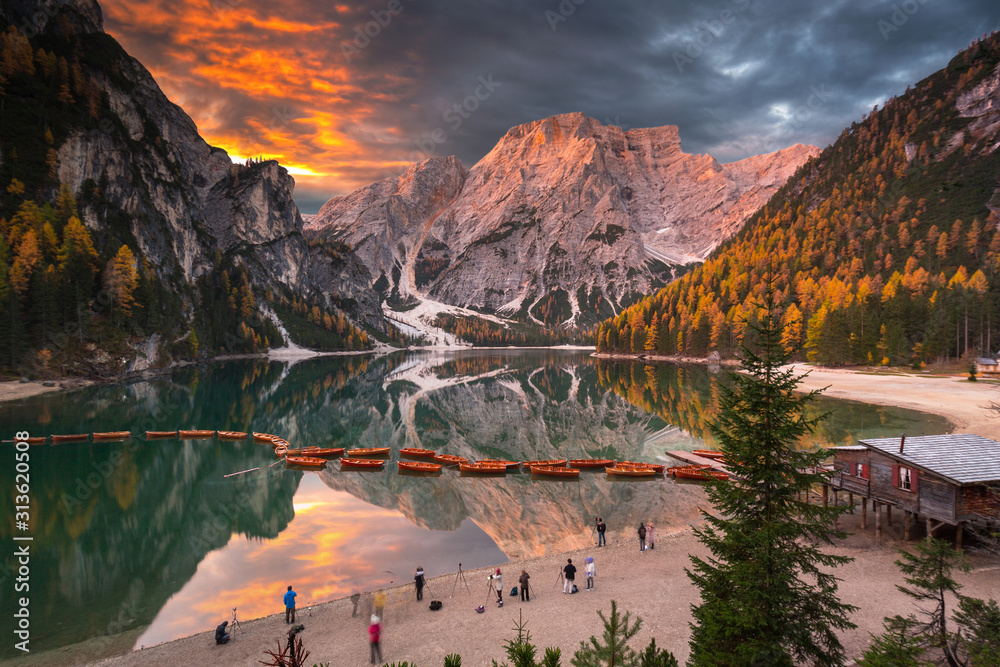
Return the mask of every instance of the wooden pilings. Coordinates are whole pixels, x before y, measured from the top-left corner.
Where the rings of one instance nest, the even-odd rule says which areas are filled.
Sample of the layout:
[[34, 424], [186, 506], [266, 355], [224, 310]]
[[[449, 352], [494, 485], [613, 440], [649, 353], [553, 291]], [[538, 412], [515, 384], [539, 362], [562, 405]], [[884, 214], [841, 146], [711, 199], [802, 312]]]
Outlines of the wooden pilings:
[[861, 517], [861, 525], [862, 529], [867, 529], [867, 518], [868, 498], [862, 498], [861, 506], [862, 510]]
[[881, 546], [882, 530], [880, 503], [877, 501], [873, 501], [873, 508], [875, 515], [875, 536], [876, 546]]

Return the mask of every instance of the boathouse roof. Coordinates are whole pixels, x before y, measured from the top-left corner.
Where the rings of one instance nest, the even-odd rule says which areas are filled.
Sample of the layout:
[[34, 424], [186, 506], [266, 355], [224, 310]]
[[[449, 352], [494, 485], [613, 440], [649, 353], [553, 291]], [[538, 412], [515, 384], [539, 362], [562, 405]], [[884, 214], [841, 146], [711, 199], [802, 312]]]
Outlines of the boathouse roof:
[[[901, 439], [897, 437], [859, 440], [859, 445], [879, 451], [892, 458], [932, 472], [960, 485], [1000, 481], [1000, 442], [972, 434], [946, 434], [906, 437], [901, 454], [900, 449]], [[859, 446], [850, 446], [831, 449], [854, 449]]]

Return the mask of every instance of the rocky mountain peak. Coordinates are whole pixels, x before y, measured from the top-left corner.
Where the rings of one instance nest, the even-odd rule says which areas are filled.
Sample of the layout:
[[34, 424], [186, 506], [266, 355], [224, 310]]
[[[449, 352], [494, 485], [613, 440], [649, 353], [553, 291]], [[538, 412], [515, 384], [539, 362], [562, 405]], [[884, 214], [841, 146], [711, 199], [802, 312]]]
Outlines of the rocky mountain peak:
[[103, 13], [96, 0], [5, 0], [0, 6], [0, 13], [7, 22], [17, 27], [20, 32], [30, 38], [40, 34], [51, 34], [63, 36], [74, 34], [90, 34], [103, 32]]
[[309, 234], [337, 238], [351, 245], [364, 260], [386, 294], [433, 300], [483, 311], [520, 315], [550, 326], [558, 324], [584, 325], [617, 311], [622, 302], [661, 286], [677, 274], [677, 265], [700, 261], [770, 197], [805, 160], [819, 152], [815, 147], [798, 146], [724, 165], [708, 155], [684, 154], [677, 126], [622, 130], [579, 113], [560, 114], [511, 128], [476, 165], [467, 171], [453, 158], [441, 158], [414, 165], [398, 178], [384, 180], [327, 202], [308, 228]]

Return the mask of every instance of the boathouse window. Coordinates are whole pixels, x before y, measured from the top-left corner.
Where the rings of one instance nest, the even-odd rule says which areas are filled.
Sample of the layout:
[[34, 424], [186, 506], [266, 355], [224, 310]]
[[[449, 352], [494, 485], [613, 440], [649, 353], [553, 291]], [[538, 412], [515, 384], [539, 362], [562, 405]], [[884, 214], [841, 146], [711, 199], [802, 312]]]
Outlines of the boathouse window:
[[915, 470], [904, 466], [893, 466], [894, 485], [900, 489], [910, 491], [916, 491], [916, 486], [917, 474]]
[[869, 467], [867, 464], [855, 463], [854, 466], [854, 476], [864, 479], [869, 479]]

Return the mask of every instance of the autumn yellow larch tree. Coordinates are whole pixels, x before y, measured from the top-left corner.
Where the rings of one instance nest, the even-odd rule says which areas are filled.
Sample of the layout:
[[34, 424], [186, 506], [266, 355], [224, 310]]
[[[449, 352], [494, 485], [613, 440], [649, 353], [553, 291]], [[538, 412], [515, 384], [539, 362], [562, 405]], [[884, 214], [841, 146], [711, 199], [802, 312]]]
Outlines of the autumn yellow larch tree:
[[138, 272], [135, 257], [131, 250], [123, 244], [118, 252], [108, 263], [105, 270], [104, 286], [108, 291], [112, 304], [112, 308], [126, 317], [130, 316], [135, 303], [133, 294], [138, 283]]

